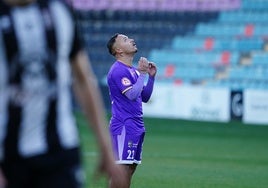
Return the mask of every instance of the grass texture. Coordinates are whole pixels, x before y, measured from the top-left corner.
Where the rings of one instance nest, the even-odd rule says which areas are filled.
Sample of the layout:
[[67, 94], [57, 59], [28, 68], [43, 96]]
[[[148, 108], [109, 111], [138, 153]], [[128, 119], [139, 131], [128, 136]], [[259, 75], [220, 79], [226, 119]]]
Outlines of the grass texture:
[[[268, 188], [268, 126], [262, 126], [246, 125], [239, 122], [224, 123], [208, 122], [199, 122], [169, 119], [159, 119], [145, 118], [146, 134], [144, 145], [142, 164], [138, 166], [137, 170], [133, 177], [131, 188]], [[98, 159], [98, 152], [93, 135], [87, 127], [82, 115], [78, 115], [77, 118], [79, 125], [80, 133], [82, 140], [83, 157], [85, 166], [86, 178], [86, 188], [102, 188], [107, 187], [107, 182], [104, 177], [96, 180], [93, 173]]]

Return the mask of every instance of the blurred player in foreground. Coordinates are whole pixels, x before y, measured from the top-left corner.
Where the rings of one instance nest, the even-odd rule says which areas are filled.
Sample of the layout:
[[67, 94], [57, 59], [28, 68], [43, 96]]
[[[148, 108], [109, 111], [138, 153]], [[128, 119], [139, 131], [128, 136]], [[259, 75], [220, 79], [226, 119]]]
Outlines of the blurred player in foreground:
[[[112, 116], [110, 122], [110, 132], [117, 164], [122, 164], [125, 168], [127, 172], [126, 176], [127, 182], [127, 187], [130, 187], [132, 177], [136, 169], [137, 165], [141, 163], [142, 153], [142, 147], [145, 133], [145, 129], [143, 119], [142, 102], [148, 102], [151, 96], [153, 90], [154, 80], [157, 70], [155, 64], [142, 57], [139, 60], [137, 68], [133, 67], [133, 58], [137, 51], [137, 47], [135, 41], [122, 34], [116, 34], [111, 37], [107, 44], [110, 55], [111, 53], [116, 59], [107, 76], [107, 80], [109, 88], [112, 107]], [[111, 188], [115, 188], [113, 180], [110, 184]], [[147, 75], [149, 75], [146, 86], [144, 83]]]
[[80, 42], [73, 17], [68, 7], [60, 1], [54, 0], [0, 0], [0, 166], [0, 187], [15, 188], [78, 188], [83, 186], [83, 176], [81, 165], [79, 137], [73, 113], [71, 98], [71, 86], [73, 85], [82, 109], [86, 116], [95, 134], [100, 153], [99, 170], [113, 180], [118, 188], [124, 186], [124, 179], [120, 178], [124, 175], [124, 169], [115, 164], [108, 131], [106, 117], [98, 86], [86, 55]]

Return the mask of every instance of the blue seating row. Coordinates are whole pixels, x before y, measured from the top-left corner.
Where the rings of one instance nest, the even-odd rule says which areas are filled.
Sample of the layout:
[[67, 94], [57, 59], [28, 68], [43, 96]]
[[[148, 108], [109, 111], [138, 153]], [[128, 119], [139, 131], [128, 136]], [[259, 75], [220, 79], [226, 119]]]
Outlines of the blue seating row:
[[197, 25], [196, 30], [196, 35], [199, 36], [203, 36], [226, 37], [246, 37], [246, 36], [250, 37], [255, 36], [262, 37], [266, 37], [268, 34], [268, 25], [259, 24], [251, 25], [240, 24], [220, 23], [202, 23]]
[[209, 22], [209, 21], [218, 19], [218, 12], [204, 12], [182, 11], [165, 11], [149, 10], [145, 11], [135, 10], [130, 11], [128, 10], [113, 11], [109, 10], [92, 10], [88, 11], [78, 11], [77, 13], [77, 17], [82, 20], [93, 21], [116, 21], [114, 22], [121, 21], [133, 21], [131, 22], [140, 21], [148, 21], [146, 22], [155, 21], [171, 22], [178, 23], [196, 23], [201, 21], [204, 22]]
[[156, 0], [100, 0], [77, 0], [73, 1], [69, 0], [65, 1], [71, 1], [75, 8], [79, 9], [88, 10], [126, 10], [154, 10], [161, 11], [165, 10], [174, 11], [201, 11], [199, 10], [206, 11], [216, 11], [228, 9], [234, 9], [241, 6], [240, 0], [222, 0], [218, 1], [212, 0], [201, 0], [203, 1], [197, 0], [160, 0], [162, 1]]
[[268, 1], [266, 0], [243, 0], [242, 3], [242, 9], [245, 10], [263, 11], [267, 11], [268, 9]]
[[166, 64], [172, 63], [177, 64], [183, 64], [210, 65], [210, 66], [218, 64], [227, 64], [225, 65], [233, 64], [233, 65], [237, 64], [240, 57], [240, 56], [239, 52], [235, 51], [231, 52], [220, 51], [214, 52], [216, 51], [208, 52], [204, 52], [184, 51], [168, 49], [155, 49], [150, 52], [149, 57], [151, 60], [165, 65]]
[[266, 11], [260, 11], [262, 12], [254, 11], [223, 11], [219, 16], [219, 22], [228, 23], [232, 23], [239, 24], [243, 23], [244, 24], [250, 23], [255, 24], [268, 23], [268, 12]]
[[172, 44], [171, 44], [173, 49], [184, 50], [218, 50], [222, 51], [226, 50], [237, 51], [248, 52], [252, 50], [262, 50], [265, 43], [263, 39], [254, 37], [255, 38], [243, 38], [237, 39], [226, 37], [192, 37], [188, 36], [184, 37], [178, 36], [173, 39]]

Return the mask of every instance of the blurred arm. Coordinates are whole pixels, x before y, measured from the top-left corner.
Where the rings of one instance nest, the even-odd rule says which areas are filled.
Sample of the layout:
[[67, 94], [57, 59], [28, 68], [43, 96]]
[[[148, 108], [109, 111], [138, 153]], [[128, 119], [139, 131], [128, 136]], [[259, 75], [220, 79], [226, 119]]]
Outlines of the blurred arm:
[[111, 154], [110, 147], [108, 131], [107, 130], [108, 124], [106, 120], [106, 114], [104, 110], [104, 106], [103, 102], [101, 98], [101, 94], [94, 74], [90, 66], [88, 58], [86, 52], [79, 52], [74, 59], [72, 63], [73, 68], [74, 84], [74, 89], [77, 99], [91, 126], [95, 134], [97, 139], [97, 143], [99, 144], [101, 153], [110, 157]]
[[7, 182], [6, 181], [6, 180], [1, 169], [1, 166], [0, 169], [0, 188], [1, 188], [5, 187]]
[[104, 105], [101, 97], [101, 93], [98, 86], [97, 81], [93, 72], [90, 66], [90, 63], [86, 53], [82, 51], [80, 51], [73, 60], [72, 64], [73, 68], [74, 84], [74, 90], [81, 107], [88, 120], [91, 127], [96, 137], [97, 143], [99, 147], [100, 151], [100, 157], [98, 167], [98, 172], [103, 172], [111, 178], [113, 182], [118, 188], [125, 187], [126, 181], [124, 177], [125, 171], [122, 166], [116, 165], [113, 155], [110, 139], [108, 132], [108, 123], [106, 119], [106, 113], [104, 109]]

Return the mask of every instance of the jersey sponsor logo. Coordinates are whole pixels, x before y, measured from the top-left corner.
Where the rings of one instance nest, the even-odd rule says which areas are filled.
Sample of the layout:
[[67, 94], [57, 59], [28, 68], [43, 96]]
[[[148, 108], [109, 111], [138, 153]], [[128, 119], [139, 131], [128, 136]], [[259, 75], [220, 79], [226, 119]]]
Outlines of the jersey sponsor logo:
[[133, 145], [133, 142], [134, 141], [130, 140], [128, 142], [128, 146], [130, 149]]
[[128, 78], [124, 77], [121, 79], [121, 83], [125, 86], [127, 86], [131, 85], [131, 82]]

